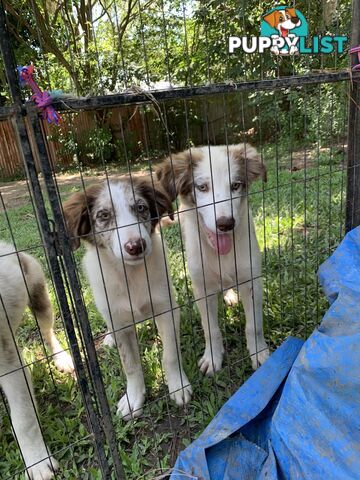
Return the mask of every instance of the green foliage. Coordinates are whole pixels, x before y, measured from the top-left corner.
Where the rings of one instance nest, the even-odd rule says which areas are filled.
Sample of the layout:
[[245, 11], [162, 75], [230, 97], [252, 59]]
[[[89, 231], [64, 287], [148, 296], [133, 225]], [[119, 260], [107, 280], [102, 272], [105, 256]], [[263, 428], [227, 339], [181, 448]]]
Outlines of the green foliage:
[[88, 149], [91, 153], [94, 159], [103, 158], [105, 161], [111, 158], [116, 145], [113, 143], [111, 131], [107, 128], [103, 127], [104, 128], [97, 128], [90, 131], [87, 135], [87, 141]]
[[92, 166], [114, 158], [114, 156], [117, 146], [113, 139], [112, 133], [108, 127], [104, 126], [102, 127], [96, 127], [80, 135], [74, 130], [65, 131], [59, 130], [50, 136], [49, 140], [57, 142], [60, 146], [58, 153], [61, 156], [72, 156], [76, 165], [79, 162], [88, 166]]
[[255, 140], [259, 142], [270, 141], [275, 137], [281, 143], [290, 148], [317, 143], [322, 146], [327, 146], [342, 142], [346, 136], [347, 114], [347, 85], [341, 84], [324, 84], [322, 85], [297, 87], [289, 89], [284, 89], [280, 92], [272, 91], [254, 92], [248, 96], [249, 106], [253, 106], [255, 113], [252, 119], [255, 130]]
[[[175, 85], [196, 85], [209, 83], [273, 78], [292, 75], [305, 75], [311, 71], [347, 68], [348, 54], [276, 56], [268, 52], [261, 54], [228, 53], [228, 36], [233, 35], [259, 36], [261, 16], [275, 4], [269, 0], [261, 2], [232, 0], [225, 2], [217, 0], [195, 1], [167, 0], [151, 0], [139, 3], [132, 0], [93, 2], [86, 10], [84, 1], [72, 0], [53, 2], [15, 0], [4, 4], [8, 9], [8, 22], [18, 64], [36, 63], [39, 86], [55, 88], [84, 95], [106, 93], [123, 90], [133, 84], [138, 85], [167, 81]], [[206, 112], [200, 101], [167, 103], [168, 136], [161, 120], [150, 133], [154, 144], [143, 148], [163, 152], [182, 149], [189, 143], [224, 143], [226, 134], [235, 141], [236, 136], [254, 126], [253, 142], [263, 143], [282, 132], [284, 140], [300, 146], [305, 138], [308, 145], [318, 142], [329, 145], [334, 135], [344, 135], [344, 91], [340, 85], [294, 87], [280, 93], [264, 91], [251, 94], [244, 101], [245, 121], [239, 105], [238, 119], [234, 114], [227, 119], [227, 130], [218, 122], [208, 138]], [[334, 9], [333, 3], [319, 2], [310, 5], [306, 0], [299, 0], [296, 6], [308, 19], [310, 35], [333, 34], [350, 34], [351, 0], [341, 0]], [[115, 140], [100, 122], [97, 130], [89, 132], [80, 139], [76, 132], [60, 134], [64, 154], [78, 157], [87, 164], [96, 164], [99, 158], [123, 157]], [[131, 131], [125, 140], [131, 153], [139, 149], [138, 140]], [[6, 96], [5, 78], [0, 73], [0, 93]]]
[[[129, 0], [121, 0], [86, 3], [74, 0], [54, 2], [14, 0], [4, 2], [7, 9], [10, 32], [18, 64], [36, 63], [41, 84], [50, 84], [51, 88], [59, 88], [81, 94], [113, 92], [141, 82], [154, 82], [167, 80], [175, 84], [199, 84], [256, 78], [270, 78], [287, 75], [303, 74], [311, 70], [346, 67], [348, 63], [347, 52], [342, 55], [301, 55], [293, 57], [277, 57], [267, 52], [263, 54], [228, 54], [228, 37], [232, 35], [259, 36], [261, 16], [275, 4], [269, 0], [261, 2], [232, 0], [225, 2], [217, 0], [194, 1], [166, 0], [151, 0], [140, 3]], [[337, 34], [350, 34], [351, 0], [343, 0], [335, 6], [322, 2], [311, 4], [304, 0], [299, 0], [296, 6], [308, 19], [310, 35]], [[0, 83], [5, 84], [4, 79], [0, 79]]]

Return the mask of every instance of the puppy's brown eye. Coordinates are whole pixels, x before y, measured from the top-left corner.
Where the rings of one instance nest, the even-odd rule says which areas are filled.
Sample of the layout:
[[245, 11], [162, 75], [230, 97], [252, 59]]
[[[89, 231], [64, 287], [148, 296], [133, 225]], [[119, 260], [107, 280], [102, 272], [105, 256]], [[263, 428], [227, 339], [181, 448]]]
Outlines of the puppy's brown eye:
[[284, 19], [281, 15], [279, 18], [280, 21], [283, 21]]
[[242, 184], [241, 182], [233, 182], [231, 185], [231, 190], [234, 191], [238, 190]]
[[139, 214], [145, 213], [148, 209], [146, 205], [139, 203], [138, 205], [137, 203], [136, 209]]
[[198, 184], [200, 185], [196, 185], [196, 187], [199, 191], [203, 192], [207, 192], [208, 190], [208, 185], [206, 184]]
[[105, 210], [104, 210], [97, 212], [96, 218], [102, 221], [106, 221], [109, 220], [111, 215], [109, 211]]

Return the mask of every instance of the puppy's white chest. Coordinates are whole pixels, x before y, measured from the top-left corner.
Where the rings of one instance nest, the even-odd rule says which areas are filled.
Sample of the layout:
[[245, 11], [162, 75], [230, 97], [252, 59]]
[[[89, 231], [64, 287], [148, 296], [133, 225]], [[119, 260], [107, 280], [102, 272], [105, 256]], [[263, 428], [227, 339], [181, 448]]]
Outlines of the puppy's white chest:
[[167, 283], [165, 265], [159, 261], [153, 266], [153, 256], [147, 258], [147, 269], [144, 264], [136, 266], [124, 265], [120, 260], [112, 261], [105, 255], [99, 257], [90, 250], [85, 256], [84, 263], [88, 278], [92, 288], [97, 307], [104, 316], [119, 317], [127, 324], [129, 317], [133, 321], [138, 322], [150, 318], [158, 313], [159, 308], [163, 308]]

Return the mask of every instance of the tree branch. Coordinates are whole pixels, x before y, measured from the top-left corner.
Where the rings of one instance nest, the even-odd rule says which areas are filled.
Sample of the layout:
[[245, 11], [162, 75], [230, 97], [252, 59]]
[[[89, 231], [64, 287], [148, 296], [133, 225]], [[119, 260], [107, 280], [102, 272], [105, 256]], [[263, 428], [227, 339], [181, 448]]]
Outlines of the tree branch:
[[37, 5], [36, 2], [33, 2], [33, 10], [39, 31], [41, 33], [42, 41], [42, 45], [43, 49], [49, 53], [53, 53], [59, 62], [68, 72], [73, 80], [75, 85], [78, 92], [81, 90], [76, 74], [72, 66], [66, 59], [63, 54], [61, 50], [53, 39], [51, 33], [50, 26], [45, 24], [45, 22]]

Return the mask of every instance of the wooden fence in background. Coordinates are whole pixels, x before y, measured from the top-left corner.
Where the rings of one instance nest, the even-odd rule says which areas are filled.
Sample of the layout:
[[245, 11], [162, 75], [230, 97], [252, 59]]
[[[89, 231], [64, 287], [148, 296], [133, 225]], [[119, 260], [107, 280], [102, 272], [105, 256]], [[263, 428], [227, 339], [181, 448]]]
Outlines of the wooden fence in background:
[[[51, 161], [56, 168], [67, 168], [74, 163], [74, 155], [69, 147], [64, 146], [64, 140], [84, 145], [88, 141], [90, 133], [95, 131], [99, 125], [105, 127], [110, 130], [113, 138], [117, 143], [120, 156], [125, 149], [130, 153], [130, 157], [136, 160], [137, 156], [144, 155], [148, 151], [161, 153], [169, 150], [169, 140], [164, 129], [164, 117], [161, 121], [154, 108], [150, 107], [125, 106], [109, 109], [63, 113], [61, 122], [59, 126], [50, 125], [43, 123], [44, 132], [47, 139], [46, 144]], [[241, 120], [239, 102], [227, 96], [226, 116], [224, 112], [224, 98], [219, 98], [208, 100], [189, 100], [188, 105], [188, 120], [185, 121], [185, 115], [182, 104], [168, 104], [166, 118], [170, 129], [173, 133], [171, 137], [171, 149], [176, 151], [186, 148], [189, 140], [195, 145], [225, 143], [226, 139], [231, 143], [240, 140]], [[17, 176], [23, 176], [23, 164], [12, 120], [0, 121], [0, 181], [8, 180]], [[247, 123], [244, 127], [248, 130], [252, 125], [252, 120], [255, 112], [246, 106], [246, 115]], [[32, 145], [36, 163], [38, 164], [36, 146]], [[86, 158], [79, 159], [86, 165]], [[59, 141], [60, 136], [63, 141]]]
[[[60, 132], [64, 137], [71, 132], [75, 133], [76, 141], [80, 142], [90, 131], [94, 130], [99, 120], [96, 116], [100, 112], [92, 111], [83, 111], [76, 114], [63, 114], [60, 126], [49, 125], [43, 121], [43, 127], [45, 135], [47, 139], [46, 143], [49, 155], [54, 166], [67, 168], [73, 161], [73, 156], [69, 154], [61, 143], [55, 139]], [[0, 181], [23, 175], [23, 164], [15, 128], [11, 119], [0, 121]], [[133, 107], [125, 107], [111, 110], [111, 115], [108, 115], [108, 120], [104, 123], [109, 126], [113, 132], [118, 131], [118, 138], [122, 135], [121, 128], [127, 129], [124, 134], [128, 137], [131, 133], [135, 143], [144, 143], [145, 140], [144, 135], [143, 121], [137, 109]], [[32, 136], [30, 135], [30, 141], [36, 164], [38, 164], [36, 147], [32, 142]]]
[[8, 178], [13, 176], [22, 169], [22, 162], [19, 148], [15, 131], [13, 124], [11, 120], [6, 120], [4, 121], [0, 121], [0, 178]]

